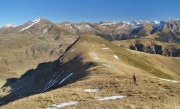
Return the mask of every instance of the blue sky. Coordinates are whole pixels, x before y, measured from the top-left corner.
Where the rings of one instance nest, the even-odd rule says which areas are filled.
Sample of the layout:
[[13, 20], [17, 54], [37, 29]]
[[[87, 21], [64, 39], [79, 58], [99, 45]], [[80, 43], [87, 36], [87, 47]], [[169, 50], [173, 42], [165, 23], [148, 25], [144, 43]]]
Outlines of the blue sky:
[[64, 21], [77, 22], [98, 22], [103, 20], [112, 21], [121, 21], [144, 20], [146, 21], [151, 20], [162, 20], [168, 18], [180, 19], [180, 0], [0, 0], [0, 27], [6, 24], [12, 23], [13, 24], [20, 25], [27, 22], [27, 21], [31, 21], [39, 17], [45, 18], [55, 23], [59, 23]]

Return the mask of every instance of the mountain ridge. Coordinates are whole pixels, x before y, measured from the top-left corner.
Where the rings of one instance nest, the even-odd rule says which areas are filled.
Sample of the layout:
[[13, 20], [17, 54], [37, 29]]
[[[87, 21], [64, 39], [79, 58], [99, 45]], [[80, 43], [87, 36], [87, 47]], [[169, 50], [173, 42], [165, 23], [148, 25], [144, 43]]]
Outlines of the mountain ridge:
[[[117, 108], [120, 103], [123, 108], [127, 109], [133, 104], [139, 108], [150, 108], [154, 107], [158, 108], [163, 106], [163, 107], [167, 108], [172, 105], [162, 102], [169, 98], [179, 99], [179, 84], [178, 80], [180, 79], [178, 69], [179, 58], [171, 58], [165, 57], [158, 55], [153, 55], [141, 53], [129, 50], [127, 50], [124, 48], [111, 43], [108, 41], [96, 36], [86, 34], [77, 39], [71, 46], [67, 48], [66, 52], [58, 59], [54, 61], [50, 62], [44, 63], [39, 64], [37, 68], [29, 71], [15, 82], [11, 84], [3, 90], [10, 92], [9, 95], [0, 98], [1, 104], [3, 109], [15, 107], [22, 108], [26, 107], [29, 108], [46, 108], [51, 105], [55, 103], [59, 103], [72, 100], [80, 102], [75, 108], [85, 107], [83, 108], [103, 108], [102, 103], [105, 105], [108, 103], [107, 107], [112, 107]], [[124, 95], [128, 97], [126, 98], [117, 100], [109, 102], [110, 101], [97, 101], [96, 98], [98, 96], [114, 96], [117, 95]], [[91, 89], [95, 88], [99, 88], [100, 92], [93, 94], [84, 92], [82, 91], [89, 88]], [[136, 85], [131, 81], [131, 75], [136, 72], [138, 81]], [[171, 79], [175, 79], [177, 82], [171, 84]], [[179, 104], [175, 102], [171, 101], [175, 106]], [[88, 103], [92, 103], [96, 105], [88, 105]], [[62, 87], [58, 85], [62, 83]], [[175, 69], [171, 69], [172, 66]], [[146, 102], [142, 102], [143, 99]], [[4, 104], [9, 103], [6, 105], [2, 105]], [[139, 102], [141, 104], [139, 107]], [[170, 81], [169, 83], [166, 80]], [[168, 63], [166, 62], [168, 59]], [[163, 79], [160, 78], [167, 78]]]
[[[144, 21], [140, 20], [140, 21], [122, 22], [115, 22], [117, 21], [112, 22], [106, 21], [102, 21], [98, 23], [83, 22], [79, 23], [64, 22], [60, 23], [53, 23], [50, 21], [46, 19], [42, 18], [39, 18], [33, 21], [30, 21], [22, 25], [14, 27], [10, 26], [10, 28], [0, 28], [0, 33], [1, 35], [10, 34], [42, 34], [40, 35], [46, 34], [49, 30], [49, 29], [53, 28], [53, 32], [50, 32], [50, 34], [69, 34], [80, 35], [84, 34], [101, 35], [101, 37], [105, 37], [110, 40], [123, 40], [135, 38], [140, 37], [145, 37], [150, 34], [154, 34], [160, 38], [155, 39], [157, 40], [167, 42], [169, 42], [180, 43], [180, 20], [174, 20], [169, 18], [165, 20], [159, 21], [161, 22], [155, 21]], [[163, 30], [166, 25], [170, 32], [165, 31]], [[163, 34], [165, 38], [161, 37], [162, 36], [158, 33], [162, 33], [164, 32], [166, 34]], [[62, 31], [60, 32], [57, 31]]]
[[[20, 26], [0, 29], [0, 46], [1, 50], [0, 57], [0, 86], [3, 86], [0, 90], [0, 105], [2, 109], [16, 108], [20, 109], [29, 108], [50, 108], [58, 104], [69, 101], [74, 101], [79, 104], [75, 106], [70, 106], [66, 108], [117, 108], [121, 107], [127, 109], [135, 107], [145, 109], [150, 108], [174, 108], [180, 105], [179, 99], [180, 97], [180, 87], [178, 87], [180, 83], [179, 64], [180, 66], [180, 46], [178, 41], [179, 21], [174, 21], [172, 18], [167, 21], [147, 23], [142, 21], [124, 22], [112, 22], [104, 21], [97, 23], [92, 23], [86, 22], [76, 23], [64, 22], [60, 24], [56, 24], [46, 19], [39, 18], [33, 21], [30, 21]], [[138, 83], [134, 84], [132, 78], [132, 74], [136, 74]], [[102, 97], [114, 99], [109, 101], [99, 101], [104, 98]], [[99, 91], [97, 92], [87, 92], [87, 90]], [[115, 99], [110, 97], [117, 97], [117, 96], [122, 98]], [[168, 100], [168, 102], [163, 102]]]
[[[155, 21], [145, 21], [147, 22], [140, 20], [141, 21], [123, 22], [118, 22], [114, 21], [112, 22], [106, 21], [102, 21], [98, 23], [83, 22], [79, 23], [64, 22], [56, 24], [44, 18], [37, 18], [36, 20], [32, 21], [30, 21], [22, 25], [14, 27], [5, 28], [1, 28], [0, 31], [0, 35], [8, 36], [19, 35], [25, 35], [27, 36], [32, 35], [44, 37], [50, 37], [55, 40], [62, 36], [67, 35], [75, 35], [79, 36], [85, 34], [87, 34], [99, 36], [103, 38], [112, 42], [113, 41], [131, 40], [135, 39], [140, 40], [144, 38], [149, 38], [149, 40], [164, 42], [173, 43], [168, 47], [163, 45], [159, 45], [157, 46], [162, 46], [162, 51], [165, 52], [160, 55], [165, 54], [165, 56], [180, 56], [180, 50], [178, 46], [180, 43], [180, 20], [174, 20], [169, 18], [165, 20], [159, 21], [161, 22]], [[173, 49], [175, 49], [172, 54], [171, 52], [172, 44], [174, 47], [174, 43], [178, 45]], [[134, 44], [125, 45], [123, 46], [131, 46]], [[154, 51], [153, 53], [156, 51], [152, 49], [149, 51]], [[141, 51], [145, 52], [148, 50], [142, 50]], [[152, 48], [154, 47], [149, 47]], [[142, 48], [145, 49], [147, 48]], [[166, 48], [168, 49], [163, 49]]]

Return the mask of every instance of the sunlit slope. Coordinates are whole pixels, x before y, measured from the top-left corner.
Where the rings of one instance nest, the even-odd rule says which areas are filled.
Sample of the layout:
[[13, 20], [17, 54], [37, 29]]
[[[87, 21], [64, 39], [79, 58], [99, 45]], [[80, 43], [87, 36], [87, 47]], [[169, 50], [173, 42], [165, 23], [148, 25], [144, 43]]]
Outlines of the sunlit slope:
[[[177, 67], [179, 64], [179, 58], [170, 58], [162, 56], [157, 55], [153, 56], [145, 53], [141, 53], [139, 54], [135, 52], [128, 50], [125, 49], [121, 47], [119, 47], [107, 41], [95, 36], [92, 38], [90, 36], [87, 38], [84, 37], [85, 42], [84, 42], [90, 50], [88, 50], [90, 57], [94, 57], [94, 61], [96, 61], [99, 63], [104, 64], [108, 64], [114, 66], [114, 69], [118, 69], [119, 71], [123, 71], [127, 73], [135, 73], [137, 72], [132, 72], [131, 67], [136, 68], [138, 68], [144, 71], [143, 75], [146, 71], [149, 74], [163, 78], [167, 78], [172, 79], [178, 76], [176, 76], [171, 75], [174, 73], [176, 74], [180, 69], [179, 67]], [[172, 74], [168, 73], [167, 75], [162, 69], [157, 68], [157, 66], [156, 61], [152, 61], [152, 58], [158, 61], [158, 59], [160, 59], [164, 61], [160, 63], [170, 68], [168, 62], [174, 63], [175, 70], [172, 65], [171, 69], [173, 69], [176, 71], [171, 71]], [[120, 65], [124, 65], [124, 67], [120, 67], [122, 68], [120, 70], [118, 66], [115, 67], [116, 64]], [[86, 42], [90, 42], [91, 43], [86, 43]], [[89, 45], [90, 44], [92, 45]]]
[[[5, 109], [17, 107], [18, 109], [29, 108], [46, 108], [53, 104], [59, 104], [65, 102], [72, 101], [76, 101], [79, 103], [74, 106], [69, 106], [66, 108], [96, 108], [100, 109], [107, 108], [123, 108], [127, 109], [135, 107], [144, 109], [151, 108], [162, 108], [168, 109], [180, 106], [180, 102], [178, 101], [180, 97], [179, 76], [179, 58], [170, 58], [157, 55], [153, 55], [127, 50], [121, 47], [119, 47], [99, 37], [95, 36], [87, 35], [83, 35], [72, 45], [68, 48], [64, 55], [57, 60], [53, 62], [41, 64], [39, 66], [34, 73], [25, 76], [25, 77], [14, 83], [14, 90], [21, 86], [25, 87], [25, 83], [24, 80], [33, 81], [34, 83], [30, 88], [33, 93], [26, 95], [26, 90], [22, 90], [16, 93], [12, 92], [9, 94], [15, 95], [22, 96], [23, 93], [27, 97], [18, 98], [14, 101], [13, 101], [1, 107]], [[116, 96], [121, 95], [126, 96], [126, 98], [113, 100], [101, 101], [98, 100], [98, 97]], [[86, 89], [99, 89], [99, 92], [95, 93], [88, 93], [83, 91]], [[132, 79], [132, 74], [137, 74], [137, 83], [138, 84], [134, 85]], [[174, 79], [177, 81], [171, 81], [168, 79]], [[169, 65], [172, 63], [174, 66], [170, 67]], [[4, 99], [0, 99], [1, 101], [6, 100]], [[39, 78], [32, 78], [37, 77]], [[165, 78], [167, 79], [160, 79]], [[12, 87], [13, 85], [9, 86]]]

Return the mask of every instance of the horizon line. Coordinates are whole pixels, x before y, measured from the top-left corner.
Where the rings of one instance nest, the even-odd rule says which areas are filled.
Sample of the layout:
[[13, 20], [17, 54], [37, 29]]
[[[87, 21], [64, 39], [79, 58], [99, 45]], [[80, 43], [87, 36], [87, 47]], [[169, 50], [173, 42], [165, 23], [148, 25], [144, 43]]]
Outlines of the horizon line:
[[180, 20], [179, 18], [174, 18], [176, 19], [169, 17], [163, 20], [135, 20], [137, 19], [129, 21], [128, 20], [124, 21], [126, 20], [122, 21], [112, 20], [108, 20], [94, 21], [85, 21], [75, 22], [66, 20], [58, 22], [55, 22], [46, 18], [42, 17], [39, 17], [34, 20], [28, 21], [18, 25], [19, 24], [12, 23], [8, 23], [4, 25], [0, 26], [0, 28], [1, 28], [8, 25], [12, 25], [16, 27], [24, 24], [28, 22], [32, 22], [36, 20], [37, 19], [45, 19], [51, 21], [51, 22], [56, 24], [65, 22], [76, 23], [93, 23], [108, 22], [115, 22], [119, 23], [124, 22], [129, 22], [129, 23], [134, 21], [138, 21], [136, 22], [141, 21], [147, 22], [150, 21], [158, 21], [158, 22], [170, 19], [176, 20]]

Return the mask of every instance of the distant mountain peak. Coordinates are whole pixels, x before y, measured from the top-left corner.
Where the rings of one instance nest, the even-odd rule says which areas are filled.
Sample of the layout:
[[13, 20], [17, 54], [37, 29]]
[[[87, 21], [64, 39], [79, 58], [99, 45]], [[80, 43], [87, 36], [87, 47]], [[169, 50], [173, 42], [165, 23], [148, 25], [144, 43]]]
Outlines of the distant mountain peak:
[[30, 23], [29, 25], [21, 29], [20, 32], [21, 32], [28, 29], [34, 25], [35, 24], [40, 22], [41, 18], [40, 17], [31, 22]]
[[32, 22], [41, 22], [39, 21], [43, 18], [41, 18], [40, 17], [36, 19]]
[[157, 31], [161, 31], [166, 23], [167, 23], [167, 20], [161, 20], [163, 21], [159, 21], [161, 22], [159, 23], [154, 26], [153, 27], [153, 31], [152, 29], [151, 34], [155, 33]]
[[107, 26], [111, 25], [115, 24], [114, 25], [118, 23], [117, 21], [101, 21], [99, 24], [103, 26]]
[[155, 21], [152, 20], [150, 21], [145, 22], [153, 25], [159, 24], [160, 22], [161, 21], [153, 20]]
[[12, 27], [16, 27], [16, 25], [10, 23], [10, 24], [5, 25], [1, 28], [7, 28]]

